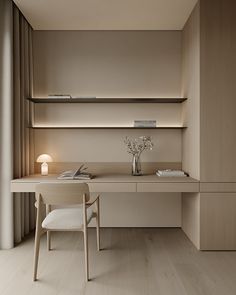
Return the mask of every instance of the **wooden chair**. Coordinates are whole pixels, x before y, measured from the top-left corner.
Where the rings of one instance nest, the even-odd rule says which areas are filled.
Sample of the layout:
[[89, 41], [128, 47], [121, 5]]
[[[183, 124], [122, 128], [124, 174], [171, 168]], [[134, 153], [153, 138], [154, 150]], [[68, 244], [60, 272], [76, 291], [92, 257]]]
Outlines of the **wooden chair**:
[[[90, 199], [89, 186], [85, 183], [41, 183], [36, 186], [36, 203], [37, 213], [35, 237], [34, 262], [33, 280], [37, 281], [37, 273], [39, 253], [40, 241], [41, 236], [47, 231], [47, 246], [49, 251], [51, 247], [51, 242], [50, 231], [82, 231], [84, 236], [85, 269], [85, 277], [87, 282], [89, 279], [88, 250], [88, 245], [87, 226], [93, 217], [96, 217], [97, 246], [97, 250], [100, 251], [100, 241], [99, 226], [100, 228], [99, 195], [92, 202]], [[62, 206], [67, 205], [81, 205], [77, 207], [64, 208], [51, 210], [51, 205], [58, 205]], [[46, 218], [42, 220], [43, 206], [46, 206]], [[95, 211], [93, 211], [91, 207], [95, 203]]]

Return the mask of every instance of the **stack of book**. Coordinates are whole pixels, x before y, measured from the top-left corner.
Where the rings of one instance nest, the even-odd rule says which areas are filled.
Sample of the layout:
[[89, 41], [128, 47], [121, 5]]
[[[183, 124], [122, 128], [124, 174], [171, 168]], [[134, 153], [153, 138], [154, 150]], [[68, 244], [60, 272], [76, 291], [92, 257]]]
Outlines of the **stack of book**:
[[80, 96], [77, 98], [82, 99], [95, 99], [98, 97], [94, 96]]
[[151, 127], [152, 128], [156, 127], [156, 120], [135, 120], [134, 123], [134, 127], [138, 127], [149, 128]]
[[166, 170], [157, 170], [156, 175], [160, 177], [184, 177], [188, 176], [184, 171], [180, 170], [174, 170], [168, 169]]
[[63, 99], [68, 98], [68, 99], [72, 98], [70, 94], [51, 94], [47, 96], [49, 97], [47, 98], [50, 98], [61, 99], [59, 98]]

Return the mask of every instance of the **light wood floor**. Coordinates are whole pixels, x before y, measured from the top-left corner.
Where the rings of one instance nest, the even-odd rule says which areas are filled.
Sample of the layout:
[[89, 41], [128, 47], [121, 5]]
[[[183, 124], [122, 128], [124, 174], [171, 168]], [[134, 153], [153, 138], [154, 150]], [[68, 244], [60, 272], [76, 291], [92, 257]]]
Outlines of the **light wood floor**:
[[84, 278], [83, 242], [81, 233], [53, 233], [53, 251], [47, 253], [45, 236], [42, 240], [39, 264], [38, 282], [32, 282], [33, 241], [33, 237], [29, 238], [14, 249], [6, 251], [0, 251], [0, 295], [6, 295], [43, 295], [76, 295], [85, 294], [90, 295], [94, 294], [99, 295], [152, 295], [194, 295], [198, 294], [211, 295], [236, 295], [236, 252], [198, 252], [180, 229], [101, 229], [103, 251], [96, 253], [95, 229], [89, 229], [90, 274], [93, 280], [86, 284]]

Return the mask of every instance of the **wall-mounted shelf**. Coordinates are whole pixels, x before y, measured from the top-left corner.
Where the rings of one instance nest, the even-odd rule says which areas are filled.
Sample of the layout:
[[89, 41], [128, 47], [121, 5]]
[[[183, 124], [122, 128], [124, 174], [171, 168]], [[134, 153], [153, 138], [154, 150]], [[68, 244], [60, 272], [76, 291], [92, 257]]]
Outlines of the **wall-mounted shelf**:
[[57, 99], [58, 98], [28, 98], [29, 101], [36, 103], [181, 103], [187, 100], [187, 98], [70, 98], [72, 99], [64, 98], [66, 99], [61, 98]]
[[28, 128], [37, 129], [133, 129], [131, 130], [140, 129], [151, 129], [155, 130], [160, 129], [184, 129], [188, 127], [182, 126], [169, 126], [151, 127], [136, 127], [114, 126], [116, 127], [108, 126], [71, 126], [50, 126], [31, 126]]
[[[181, 103], [187, 100], [187, 98], [41, 98], [28, 98], [28, 100], [34, 103], [68, 103], [66, 104], [75, 103], [83, 103], [87, 104], [98, 103], [104, 103], [108, 104], [117, 103], [139, 103], [143, 104], [160, 103], [165, 104], [167, 103], [172, 104], [177, 103]], [[38, 126], [34, 124], [32, 119], [32, 126], [29, 126], [29, 128], [36, 129], [130, 129], [128, 130], [143, 129], [155, 130], [162, 129], [170, 129], [175, 130], [180, 129], [185, 129], [185, 126], [167, 126], [145, 127], [121, 126], [63, 126]]]

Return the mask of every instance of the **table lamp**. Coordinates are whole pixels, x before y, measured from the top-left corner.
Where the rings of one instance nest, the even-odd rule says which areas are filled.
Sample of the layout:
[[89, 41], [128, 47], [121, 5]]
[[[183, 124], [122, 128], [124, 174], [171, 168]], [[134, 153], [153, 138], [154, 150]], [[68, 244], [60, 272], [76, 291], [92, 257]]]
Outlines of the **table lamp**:
[[42, 163], [41, 166], [41, 175], [43, 176], [47, 176], [48, 174], [48, 166], [47, 162], [52, 162], [52, 157], [50, 155], [46, 154], [42, 154], [39, 156], [38, 157], [36, 161], [40, 163]]

